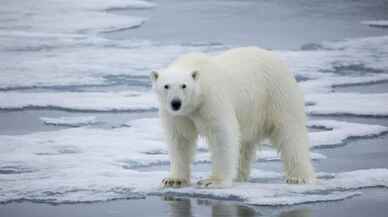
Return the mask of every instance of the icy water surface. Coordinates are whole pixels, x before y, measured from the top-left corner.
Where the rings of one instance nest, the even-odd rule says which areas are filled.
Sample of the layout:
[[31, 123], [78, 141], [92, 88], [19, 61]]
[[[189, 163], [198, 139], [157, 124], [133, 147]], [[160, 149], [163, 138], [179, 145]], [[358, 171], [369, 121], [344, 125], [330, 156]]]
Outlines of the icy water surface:
[[[387, 22], [387, 1], [339, 1], [334, 4], [317, 1], [233, 1], [229, 0], [195, 1], [145, 1], [131, 0], [95, 1], [56, 0], [27, 2], [19, 0], [5, 0], [0, 11], [0, 204], [0, 216], [254, 216], [364, 216], [366, 212], [381, 217], [387, 212], [388, 194], [388, 143], [388, 29], [379, 27]], [[181, 54], [200, 51], [214, 55], [226, 49], [246, 45], [254, 45], [272, 49], [289, 64], [305, 94], [313, 162], [317, 169], [319, 180], [317, 185], [285, 185], [279, 155], [267, 145], [258, 153], [251, 179], [248, 183], [238, 183], [231, 189], [209, 190], [192, 187], [180, 189], [159, 189], [159, 182], [167, 173], [169, 163], [157, 115], [157, 104], [150, 90], [149, 71], [162, 67]], [[211, 164], [206, 144], [200, 140], [193, 175], [194, 181], [208, 175]]]

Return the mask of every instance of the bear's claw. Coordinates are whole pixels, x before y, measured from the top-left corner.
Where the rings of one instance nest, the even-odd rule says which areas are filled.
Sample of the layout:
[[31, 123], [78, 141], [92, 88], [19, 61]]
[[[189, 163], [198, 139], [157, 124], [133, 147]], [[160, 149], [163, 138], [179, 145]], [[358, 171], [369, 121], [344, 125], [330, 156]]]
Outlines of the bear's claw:
[[189, 185], [189, 182], [186, 180], [185, 179], [171, 178], [167, 177], [169, 178], [164, 178], [161, 183], [162, 187], [171, 187], [176, 188], [183, 187]]

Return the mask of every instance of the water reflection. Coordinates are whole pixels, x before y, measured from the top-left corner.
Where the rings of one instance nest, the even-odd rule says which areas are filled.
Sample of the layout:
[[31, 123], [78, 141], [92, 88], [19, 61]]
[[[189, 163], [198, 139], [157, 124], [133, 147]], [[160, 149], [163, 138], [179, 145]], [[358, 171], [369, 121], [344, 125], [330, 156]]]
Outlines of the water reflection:
[[204, 199], [191, 199], [185, 198], [167, 197], [162, 198], [168, 205], [168, 217], [186, 217], [201, 216], [224, 217], [243, 217], [266, 216], [291, 217], [311, 217], [311, 210], [306, 208], [298, 208], [291, 210], [289, 208], [281, 207], [257, 207], [238, 204], [239, 203], [221, 201]]

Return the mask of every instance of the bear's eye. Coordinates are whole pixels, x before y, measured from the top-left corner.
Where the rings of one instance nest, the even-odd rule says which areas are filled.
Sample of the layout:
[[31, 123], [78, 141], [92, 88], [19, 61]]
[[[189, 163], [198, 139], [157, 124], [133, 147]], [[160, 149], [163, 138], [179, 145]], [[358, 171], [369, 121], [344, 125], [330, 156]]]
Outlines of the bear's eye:
[[164, 89], [168, 90], [170, 86], [167, 84], [165, 86], [164, 84]]
[[186, 84], [182, 84], [181, 87], [183, 89], [187, 88], [186, 87]]

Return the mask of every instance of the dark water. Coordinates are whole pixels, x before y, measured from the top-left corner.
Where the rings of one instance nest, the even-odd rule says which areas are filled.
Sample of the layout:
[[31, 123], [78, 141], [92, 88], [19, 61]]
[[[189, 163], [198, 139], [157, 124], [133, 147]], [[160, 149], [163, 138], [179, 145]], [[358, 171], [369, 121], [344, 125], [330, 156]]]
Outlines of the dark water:
[[105, 128], [109, 129], [110, 128], [123, 127], [121, 126], [131, 120], [142, 118], [154, 117], [158, 116], [156, 112], [143, 112], [139, 113], [125, 112], [90, 112], [86, 113], [82, 112], [70, 112], [54, 110], [40, 109], [35, 110], [9, 111], [0, 111], [0, 131], [0, 135], [4, 134], [8, 135], [25, 134], [42, 131], [48, 131], [68, 128], [69, 127], [47, 125], [39, 118], [44, 117], [67, 117], [88, 116], [92, 116], [96, 117], [97, 123], [92, 125], [91, 127]]
[[150, 11], [120, 11], [116, 13], [131, 15], [139, 14], [151, 17], [141, 28], [109, 34], [107, 37], [119, 39], [136, 38], [148, 39], [172, 44], [199, 43], [221, 43], [233, 45], [257, 45], [265, 48], [278, 49], [296, 49], [305, 44], [316, 42], [339, 40], [346, 38], [385, 35], [388, 30], [379, 28], [372, 28], [366, 25], [360, 25], [361, 21], [365, 20], [388, 19], [388, 0], [374, 0], [370, 1], [356, 0], [323, 1], [317, 0], [307, 0], [285, 1], [280, 0], [268, 1], [244, 0], [191, 0], [187, 1], [173, 0], [160, 0], [157, 7]]

